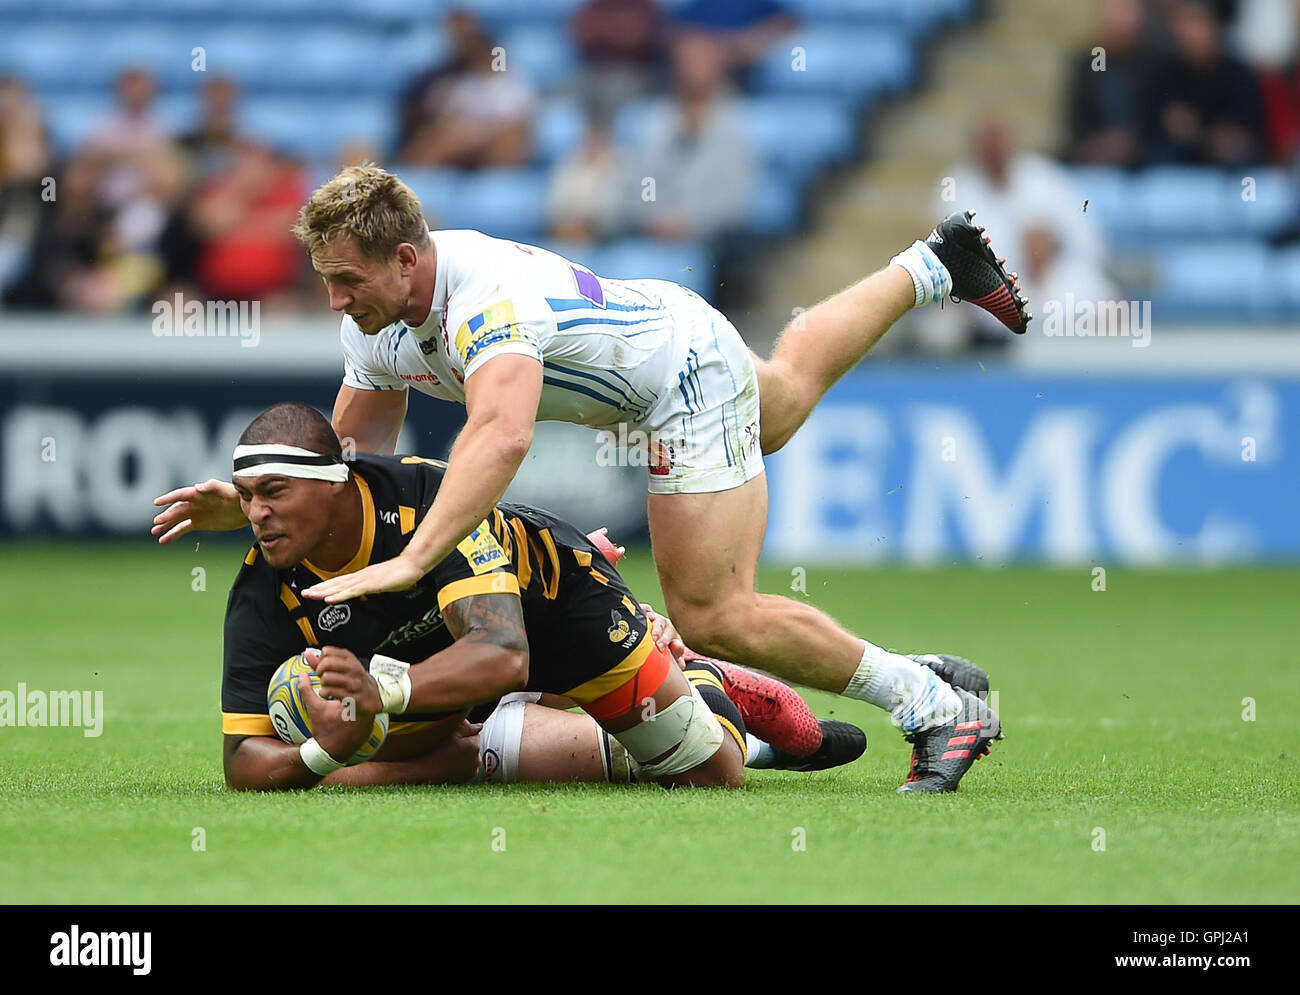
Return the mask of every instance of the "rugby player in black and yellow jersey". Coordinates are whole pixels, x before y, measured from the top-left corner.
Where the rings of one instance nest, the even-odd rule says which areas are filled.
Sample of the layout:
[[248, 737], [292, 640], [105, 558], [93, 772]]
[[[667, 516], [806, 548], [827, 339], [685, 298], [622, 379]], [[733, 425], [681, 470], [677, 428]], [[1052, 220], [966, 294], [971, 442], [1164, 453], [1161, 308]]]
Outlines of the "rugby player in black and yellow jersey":
[[[623, 745], [636, 764], [638, 779], [674, 784], [737, 786], [742, 780], [744, 732], [724, 727], [651, 633], [648, 618], [606, 557], [577, 528], [539, 509], [504, 502], [412, 589], [330, 605], [300, 599], [301, 588], [397, 555], [438, 493], [443, 464], [415, 457], [359, 456], [345, 463], [329, 421], [307, 405], [281, 403], [250, 423], [236, 452], [232, 479], [257, 540], [231, 590], [227, 608], [222, 698], [225, 773], [231, 788], [305, 788], [320, 782], [371, 783], [358, 767], [345, 770], [339, 760], [351, 756], [368, 736], [373, 715], [386, 710], [393, 722], [439, 723], [451, 737], [470, 708], [521, 689], [563, 695], [575, 702]], [[320, 648], [311, 658], [327, 701], [306, 693], [316, 735], [300, 748], [276, 739], [266, 706], [267, 684], [276, 667], [306, 646]], [[356, 714], [345, 712], [343, 699], [352, 699]]]

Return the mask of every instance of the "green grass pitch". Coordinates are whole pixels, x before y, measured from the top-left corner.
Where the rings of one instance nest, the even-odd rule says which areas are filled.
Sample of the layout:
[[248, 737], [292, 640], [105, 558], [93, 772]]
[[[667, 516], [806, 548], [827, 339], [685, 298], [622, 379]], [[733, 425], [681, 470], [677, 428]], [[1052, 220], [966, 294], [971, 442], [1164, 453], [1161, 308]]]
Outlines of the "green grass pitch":
[[[1292, 568], [1171, 572], [1109, 571], [1104, 592], [1093, 591], [1091, 569], [806, 570], [808, 597], [878, 643], [911, 651], [947, 650], [969, 655], [991, 672], [1008, 738], [971, 770], [959, 794], [937, 797], [897, 797], [909, 749], [881, 711], [821, 694], [809, 695], [819, 714], [855, 721], [868, 732], [868, 755], [849, 767], [821, 774], [754, 773], [740, 792], [667, 792], [648, 786], [532, 786], [328, 790], [270, 795], [227, 793], [220, 772], [220, 634], [225, 595], [245, 547], [205, 539], [163, 549], [120, 545], [11, 545], [0, 554], [0, 689], [103, 689], [106, 718], [98, 739], [71, 728], [0, 728], [0, 902], [60, 903], [745, 902], [1241, 903], [1294, 901], [1300, 856], [1300, 679], [1295, 642], [1300, 570]], [[638, 549], [624, 564], [634, 590], [657, 598], [648, 551]], [[765, 569], [764, 590], [790, 593], [791, 570]], [[193, 590], [201, 566], [207, 590]]]

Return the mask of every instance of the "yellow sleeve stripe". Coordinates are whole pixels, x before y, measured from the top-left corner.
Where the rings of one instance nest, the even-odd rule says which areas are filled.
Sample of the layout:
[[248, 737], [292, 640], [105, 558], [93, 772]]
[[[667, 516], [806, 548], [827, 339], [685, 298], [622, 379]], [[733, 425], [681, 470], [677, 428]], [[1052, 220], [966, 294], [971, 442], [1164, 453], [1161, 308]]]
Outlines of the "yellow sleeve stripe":
[[298, 617], [297, 623], [309, 646], [318, 646], [319, 642], [310, 623], [306, 617]]
[[451, 582], [439, 591], [438, 600], [440, 610], [444, 610], [448, 604], [472, 596], [490, 594], [513, 594], [517, 597], [520, 593], [519, 582], [515, 575], [507, 573], [490, 573]]
[[518, 518], [510, 518], [509, 523], [515, 538], [515, 545], [519, 552], [519, 559], [516, 566], [518, 572], [520, 585], [525, 589], [529, 586], [531, 579], [531, 567], [529, 557], [529, 542], [522, 523]]
[[725, 694], [725, 690], [719, 680], [709, 671], [700, 669], [696, 670], [686, 669], [685, 674], [686, 678], [693, 684], [697, 685], [706, 684], [710, 685], [714, 687]]
[[572, 551], [576, 561], [580, 567], [585, 567], [589, 568], [591, 566], [592, 558], [589, 552], [576, 549]]
[[739, 733], [735, 726], [725, 717], [715, 713], [715, 717], [727, 732], [729, 732], [736, 741], [740, 749], [742, 756], [742, 761], [747, 760], [747, 752], [745, 739]]
[[248, 713], [230, 713], [222, 712], [222, 732], [227, 735], [258, 736], [276, 736], [275, 729], [268, 714]]
[[609, 671], [566, 692], [566, 696], [580, 703], [594, 701], [615, 690], [631, 679], [645, 662], [656, 644], [647, 630], [639, 644], [622, 661]]
[[545, 546], [552, 570], [552, 575], [543, 596], [553, 601], [558, 595], [558, 590], [560, 582], [560, 566], [557, 548], [549, 529], [542, 529], [539, 534]]

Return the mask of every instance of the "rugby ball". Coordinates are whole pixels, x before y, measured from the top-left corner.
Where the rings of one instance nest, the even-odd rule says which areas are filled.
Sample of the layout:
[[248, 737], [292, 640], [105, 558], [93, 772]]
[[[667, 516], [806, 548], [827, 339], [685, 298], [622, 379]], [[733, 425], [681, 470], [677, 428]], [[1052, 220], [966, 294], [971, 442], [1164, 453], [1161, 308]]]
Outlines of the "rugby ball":
[[[313, 735], [310, 718], [302, 700], [298, 686], [299, 676], [304, 673], [309, 675], [313, 687], [319, 695], [320, 679], [301, 654], [284, 661], [277, 669], [269, 682], [267, 695], [268, 713], [279, 738], [290, 744], [300, 745]], [[350, 766], [371, 759], [384, 743], [389, 728], [389, 716], [385, 713], [376, 715], [369, 737], [347, 762]]]

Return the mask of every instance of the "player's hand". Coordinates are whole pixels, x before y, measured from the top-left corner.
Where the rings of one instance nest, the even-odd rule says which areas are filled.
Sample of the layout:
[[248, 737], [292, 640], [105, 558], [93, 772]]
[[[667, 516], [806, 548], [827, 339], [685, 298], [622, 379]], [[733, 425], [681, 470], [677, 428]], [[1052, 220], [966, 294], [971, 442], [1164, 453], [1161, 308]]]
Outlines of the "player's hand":
[[238, 529], [248, 525], [233, 484], [227, 481], [211, 480], [175, 489], [154, 499], [154, 506], [168, 506], [154, 518], [151, 534], [159, 537], [159, 544], [167, 544], [193, 531], [228, 531]]
[[665, 616], [657, 614], [650, 604], [641, 603], [640, 607], [647, 617], [651, 624], [651, 635], [658, 647], [669, 651], [680, 667], [686, 647], [684, 642], [669, 619]]
[[[314, 737], [322, 748], [336, 761], [345, 762], [359, 749], [369, 736], [373, 723], [373, 715], [364, 717], [359, 708], [351, 718], [346, 715], [343, 701], [327, 700], [321, 697], [312, 686], [309, 676], [304, 672], [299, 679], [298, 689], [310, 720]], [[315, 666], [317, 662], [307, 657], [309, 663]]]
[[477, 776], [481, 761], [479, 734], [483, 725], [463, 720], [455, 734], [434, 750], [429, 759], [437, 762], [436, 777], [430, 779], [434, 783], [463, 783], [471, 781]]
[[425, 570], [413, 560], [402, 554], [392, 559], [368, 566], [359, 571], [335, 577], [305, 589], [301, 592], [303, 596], [333, 604], [364, 595], [405, 590], [414, 586], [425, 575]]
[[370, 717], [384, 710], [377, 683], [353, 653], [345, 648], [327, 646], [322, 648], [312, 665], [321, 680], [320, 693], [326, 697], [345, 702], [351, 699], [358, 714], [365, 713]]

